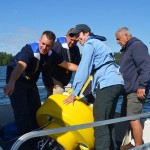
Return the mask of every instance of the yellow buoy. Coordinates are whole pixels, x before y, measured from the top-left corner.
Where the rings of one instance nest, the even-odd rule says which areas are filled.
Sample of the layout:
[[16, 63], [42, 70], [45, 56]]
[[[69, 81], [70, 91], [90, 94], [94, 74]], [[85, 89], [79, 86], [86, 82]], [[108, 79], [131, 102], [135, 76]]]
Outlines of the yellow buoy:
[[[47, 99], [38, 111], [37, 114], [37, 120], [40, 127], [43, 126], [49, 122], [49, 124], [43, 129], [50, 129], [54, 128], [70, 126], [82, 124], [89, 123], [93, 122], [93, 111], [92, 107], [83, 102], [83, 100], [78, 97], [73, 106], [72, 103], [65, 105], [61, 102], [68, 97], [68, 96], [61, 94], [54, 94]], [[90, 150], [94, 149], [94, 132], [93, 128], [88, 128], [84, 129], [62, 133], [57, 134], [53, 135], [48, 135], [54, 139], [66, 149], [64, 150], [77, 150], [75, 149], [82, 150]]]

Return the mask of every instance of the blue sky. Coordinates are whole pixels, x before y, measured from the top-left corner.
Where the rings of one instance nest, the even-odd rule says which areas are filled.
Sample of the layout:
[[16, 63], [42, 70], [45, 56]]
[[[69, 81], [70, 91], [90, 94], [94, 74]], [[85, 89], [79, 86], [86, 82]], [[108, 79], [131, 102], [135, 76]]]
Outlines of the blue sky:
[[75, 26], [77, 24], [83, 23], [88, 25], [92, 29], [93, 33], [104, 36], [108, 39], [106, 43], [114, 52], [119, 52], [120, 46], [116, 43], [115, 34], [116, 30], [121, 27], [125, 26], [129, 28], [133, 36], [134, 36], [140, 39], [147, 45], [150, 51], [150, 10], [149, 12], [150, 4], [150, 0], [101, 0], [74, 0], [76, 1], [68, 0], [11, 0], [1, 0], [0, 9], [0, 51], [5, 51], [14, 55], [26, 44], [31, 42], [38, 41], [41, 35], [44, 30], [50, 30], [54, 32], [57, 37], [65, 35], [68, 29]]

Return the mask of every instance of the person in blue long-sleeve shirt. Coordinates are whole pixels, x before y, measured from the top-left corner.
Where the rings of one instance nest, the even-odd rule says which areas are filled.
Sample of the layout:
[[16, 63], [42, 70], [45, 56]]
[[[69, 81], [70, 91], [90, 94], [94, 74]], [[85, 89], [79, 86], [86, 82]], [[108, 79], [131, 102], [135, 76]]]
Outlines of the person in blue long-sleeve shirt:
[[[79, 93], [84, 84], [92, 72], [94, 71], [92, 86], [92, 91], [96, 91], [96, 98], [94, 102], [93, 110], [94, 116], [94, 121], [98, 121], [110, 119], [114, 118], [115, 111], [118, 98], [122, 91], [124, 82], [122, 78], [122, 75], [120, 74], [118, 65], [115, 62], [111, 51], [110, 48], [103, 43], [102, 40], [104, 40], [102, 37], [94, 35], [91, 31], [91, 30], [87, 25], [83, 24], [78, 24], [80, 25], [77, 25], [72, 33], [70, 33], [70, 36], [74, 36], [72, 35], [76, 34], [79, 36], [78, 39], [79, 43], [84, 46], [81, 61], [79, 65], [74, 79], [73, 86], [73, 91], [71, 95], [66, 99], [62, 102], [65, 104], [68, 104], [72, 102], [74, 105], [75, 98]], [[95, 141], [95, 149], [98, 150], [103, 150], [105, 149], [110, 150], [114, 150], [116, 149], [116, 145], [114, 136], [114, 126], [112, 125], [106, 125], [104, 126], [95, 127], [94, 129]]]
[[[148, 94], [150, 77], [150, 57], [149, 55], [147, 46], [140, 40], [135, 37], [132, 37], [132, 36], [128, 28], [124, 27], [123, 27], [119, 29], [118, 29], [115, 35], [116, 35], [116, 39], [118, 44], [122, 47], [121, 52], [120, 68], [120, 72], [122, 73], [125, 85], [124, 84], [125, 91], [124, 100], [122, 106], [122, 114], [127, 116], [132, 115], [140, 114], [142, 110], [147, 94]], [[142, 137], [143, 131], [140, 119], [130, 120], [131, 129], [135, 144], [135, 146], [138, 146], [142, 144]], [[124, 146], [125, 147], [129, 146], [129, 144]]]

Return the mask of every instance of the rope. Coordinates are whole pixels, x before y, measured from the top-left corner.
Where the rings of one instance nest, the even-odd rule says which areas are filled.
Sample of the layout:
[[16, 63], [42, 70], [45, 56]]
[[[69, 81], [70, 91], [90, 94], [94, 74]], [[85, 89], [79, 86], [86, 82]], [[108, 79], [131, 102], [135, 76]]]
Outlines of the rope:
[[[51, 119], [53, 118], [49, 118], [49, 121], [42, 126], [32, 131], [37, 131], [43, 129], [48, 126], [51, 122]], [[11, 142], [16, 140], [20, 137], [22, 136], [16, 136], [16, 137], [9, 140], [5, 140], [5, 143], [4, 146]], [[0, 141], [0, 143], [1, 145], [4, 141]], [[0, 150], [1, 150], [1, 149], [0, 148]]]
[[106, 120], [102, 121], [99, 121], [91, 123], [77, 125], [64, 127], [58, 128], [50, 129], [39, 131], [33, 131], [25, 134], [18, 139], [13, 145], [11, 149], [12, 150], [17, 150], [20, 146], [23, 143], [27, 140], [32, 138], [37, 137], [53, 134], [67, 132], [67, 131], [71, 131], [87, 128], [100, 126], [105, 125], [117, 123], [131, 120], [138, 119], [144, 117], [148, 117], [146, 116], [150, 117], [150, 112], [147, 112], [149, 113], [145, 113], [131, 116], [124, 117], [113, 119]]

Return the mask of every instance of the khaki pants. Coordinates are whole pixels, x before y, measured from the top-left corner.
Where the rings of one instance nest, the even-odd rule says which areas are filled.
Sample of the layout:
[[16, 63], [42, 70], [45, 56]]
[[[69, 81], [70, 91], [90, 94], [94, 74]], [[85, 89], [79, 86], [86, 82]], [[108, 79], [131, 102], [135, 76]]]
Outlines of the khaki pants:
[[61, 93], [65, 92], [65, 88], [61, 82], [57, 81], [57, 83], [53, 86], [55, 87], [50, 88], [52, 89], [46, 88], [47, 92], [47, 97], [51, 96], [49, 95], [58, 94], [63, 94]]

